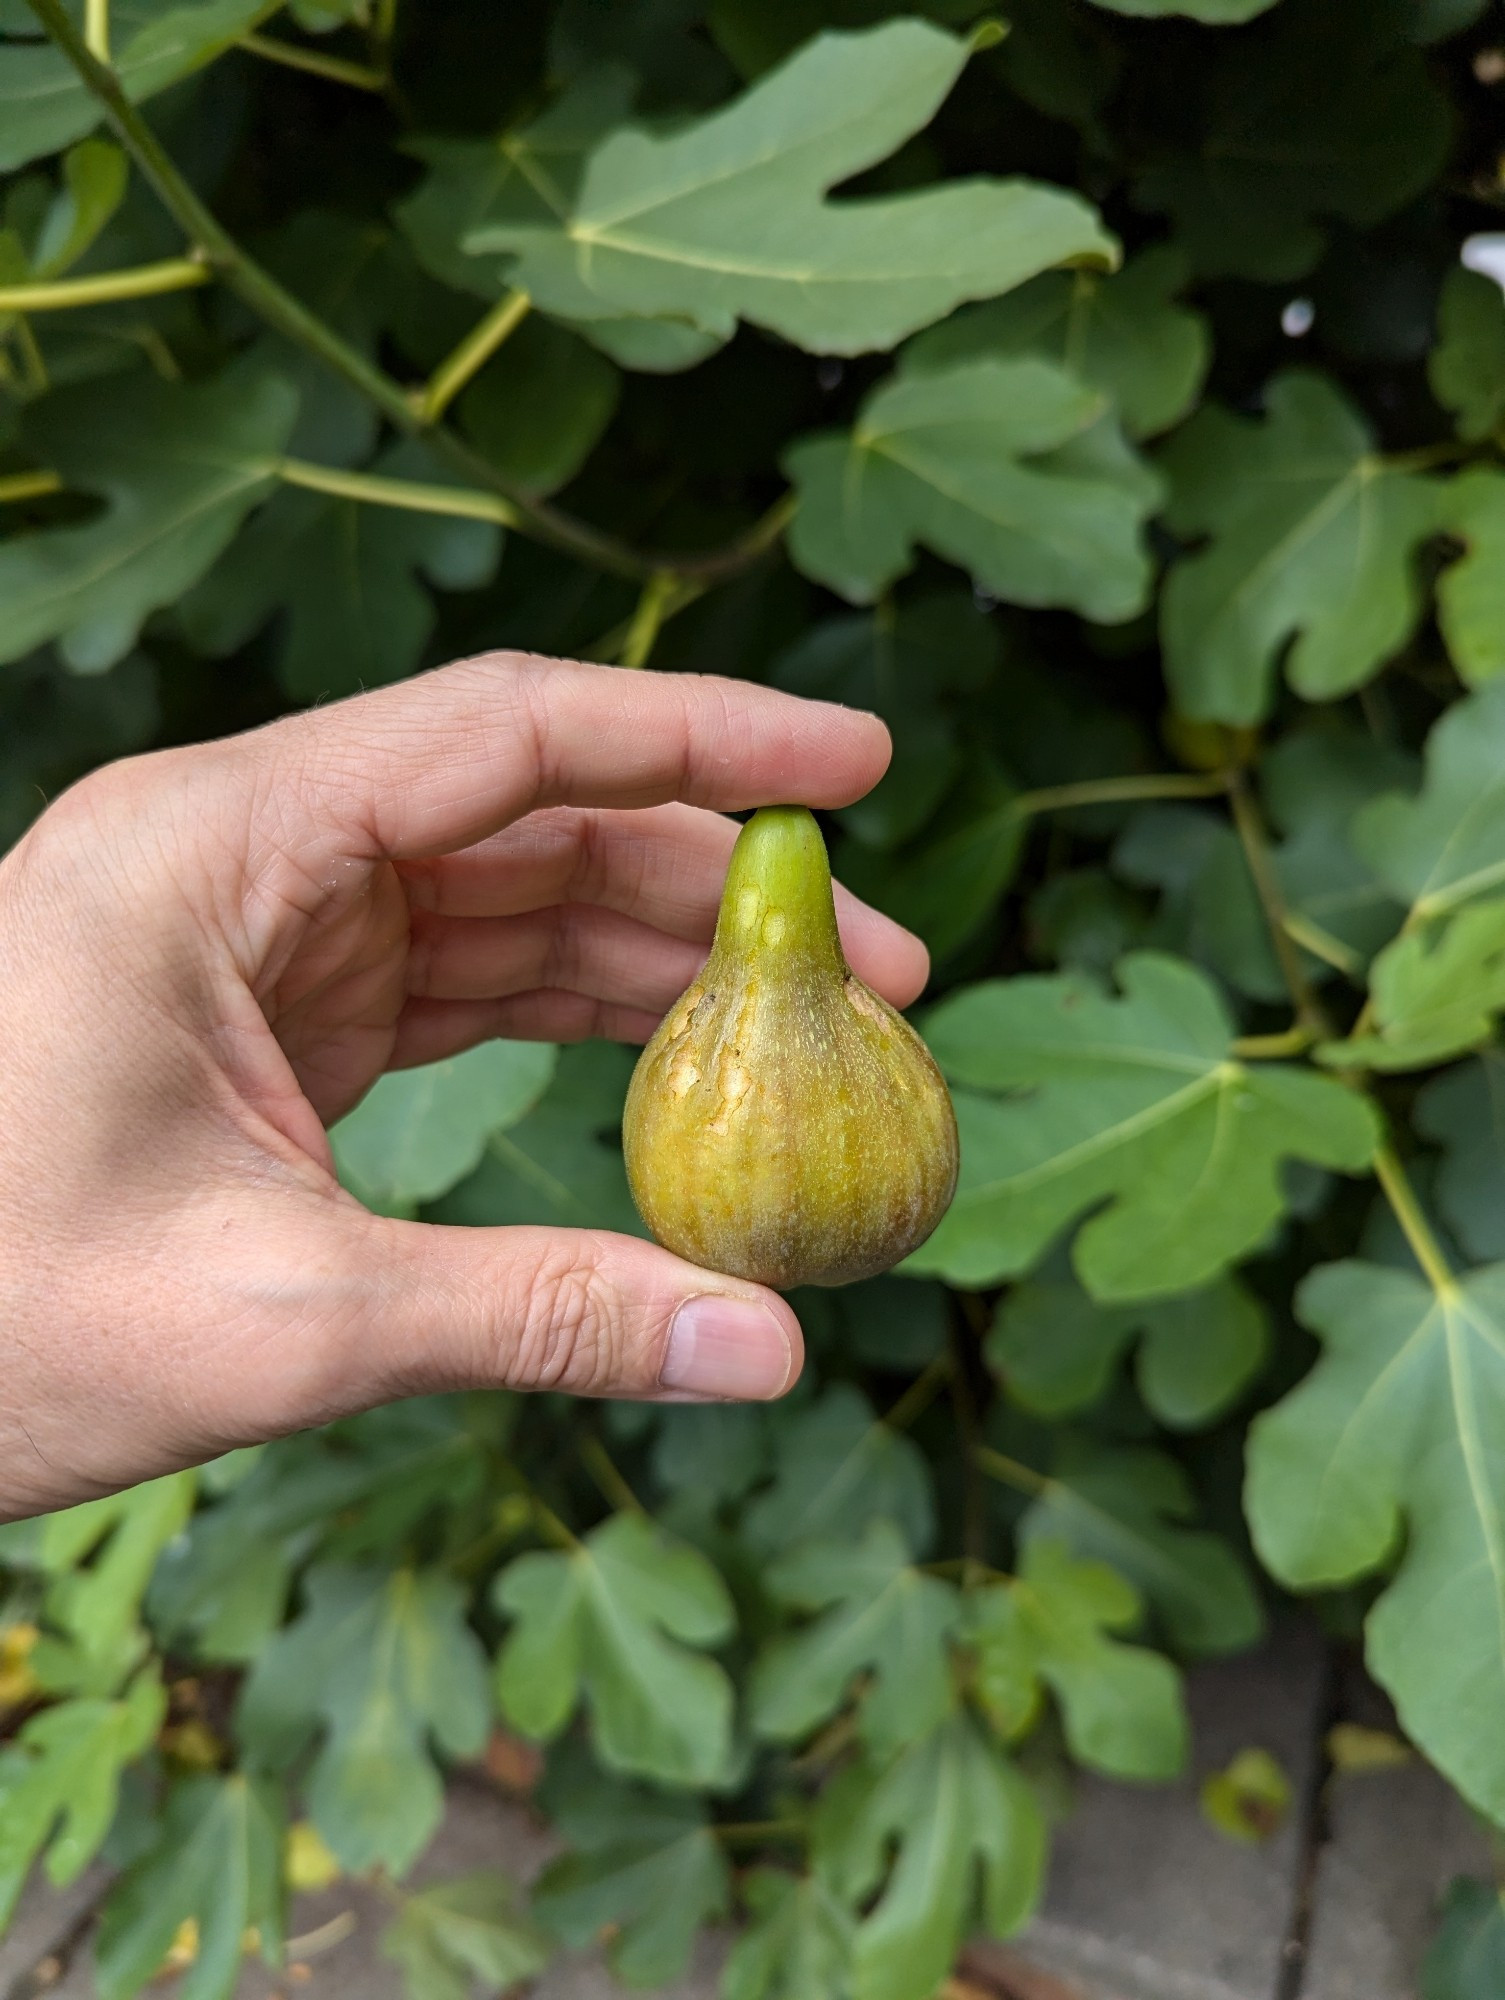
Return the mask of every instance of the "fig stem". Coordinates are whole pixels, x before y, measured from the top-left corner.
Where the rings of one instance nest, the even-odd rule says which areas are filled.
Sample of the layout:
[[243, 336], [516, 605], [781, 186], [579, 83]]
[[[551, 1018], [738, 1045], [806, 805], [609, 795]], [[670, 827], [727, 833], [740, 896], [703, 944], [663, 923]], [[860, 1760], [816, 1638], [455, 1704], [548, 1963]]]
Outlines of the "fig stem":
[[828, 963], [844, 977], [846, 969], [838, 934], [828, 856], [820, 830], [811, 812], [803, 806], [767, 806], [756, 812], [739, 833], [726, 878], [713, 952], [783, 952]]

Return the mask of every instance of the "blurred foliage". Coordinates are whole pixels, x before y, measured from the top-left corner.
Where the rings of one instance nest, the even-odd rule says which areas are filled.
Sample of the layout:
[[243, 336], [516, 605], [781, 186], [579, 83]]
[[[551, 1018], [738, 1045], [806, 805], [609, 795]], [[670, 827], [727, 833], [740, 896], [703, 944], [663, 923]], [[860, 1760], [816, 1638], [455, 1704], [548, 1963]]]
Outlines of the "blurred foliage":
[[[382, 1946], [418, 2000], [500, 1991], [593, 1940], [630, 1984], [673, 1980], [705, 1922], [738, 1918], [726, 2000], [926, 2000], [974, 1927], [1005, 1935], [1029, 1917], [1071, 1768], [1155, 1782], [1186, 1759], [1181, 1662], [1254, 1644], [1282, 1586], [1367, 1606], [1367, 1653], [1417, 1744], [1490, 1819], [1505, 1813], [1505, 1146], [1497, 1033], [1505, 972], [1505, 296], [1458, 252], [1500, 219], [1505, 18], [1490, 0], [1019, 0], [988, 21], [956, 0], [291, 0], [112, 0], [108, 44], [128, 109], [107, 119], [82, 44], [84, 0], [0, 1], [0, 843], [98, 762], [236, 729], [490, 646], [736, 675], [876, 709], [896, 738], [889, 775], [826, 825], [841, 878], [926, 937], [936, 974], [919, 1020], [955, 1088], [965, 1156], [956, 1206], [903, 1273], [797, 1298], [811, 1362], [779, 1407], [598, 1406], [470, 1395], [410, 1402], [0, 1533], [0, 1923], [34, 1870], [67, 1884], [102, 1850], [117, 1870], [94, 1945], [99, 1991], [126, 2000], [172, 1964], [189, 2000], [225, 2000], [247, 1950], [278, 1960], [288, 1887], [379, 1869], [396, 1907]], [[332, 1136], [346, 1184], [383, 1212], [469, 1224], [636, 1227], [617, 1142], [629, 1052], [496, 1043], [381, 1083]], [[453, 1763], [480, 1759], [493, 1729], [543, 1746], [534, 1799], [562, 1846], [529, 1898], [491, 1870], [407, 1890]], [[1502, 1920], [1492, 1888], [1458, 1884], [1425, 1978], [1435, 2000], [1496, 1992]], [[1286, 1810], [1284, 1777], [1244, 1757], [1209, 1784], [1212, 1820], [1257, 1836]]]

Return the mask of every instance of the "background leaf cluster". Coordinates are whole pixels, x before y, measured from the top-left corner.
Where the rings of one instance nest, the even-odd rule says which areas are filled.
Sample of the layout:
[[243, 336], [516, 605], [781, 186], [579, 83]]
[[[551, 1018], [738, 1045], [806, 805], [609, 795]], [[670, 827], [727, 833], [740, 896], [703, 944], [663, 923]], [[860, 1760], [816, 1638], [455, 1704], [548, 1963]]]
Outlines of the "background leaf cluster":
[[[897, 746], [884, 782], [826, 824], [839, 875], [927, 939], [936, 971], [918, 1019], [954, 1089], [964, 1146], [956, 1205], [900, 1274], [797, 1300], [812, 1360], [778, 1408], [597, 1407], [483, 1396], [416, 1401], [0, 1533], [0, 1924], [34, 1870], [67, 1884], [102, 1851], [116, 1869], [94, 1948], [100, 1993], [125, 2000], [173, 1963], [191, 2000], [224, 2000], [248, 1949], [278, 1959], [288, 1884], [379, 1870], [397, 1906], [383, 1946], [419, 2000], [507, 1989], [565, 1948], [600, 1941], [629, 1984], [673, 1980], [705, 1923], [736, 1919], [726, 2000], [926, 2000], [967, 1934], [1028, 1921], [1073, 1769], [1151, 1784], [1186, 1764], [1183, 1664], [1256, 1644], [1284, 1591], [1311, 1594], [1340, 1642], [1361, 1640], [1409, 1735], [1478, 1809], [1505, 1825], [1505, 598], [1505, 294], [1459, 253], [1498, 224], [1505, 20], [1492, 0], [1018, 0], [995, 21], [962, 0], [433, 0], [0, 0], [0, 843], [67, 782], [110, 757], [236, 729], [493, 645], [753, 679], [878, 710]], [[617, 1137], [630, 1051], [497, 1043], [379, 1084], [332, 1136], [342, 1177], [373, 1208], [474, 1226], [542, 1222], [636, 1230]], [[445, 1770], [488, 1747], [522, 1773], [562, 1850], [528, 1898], [495, 1871], [404, 1889], [441, 1813]], [[1442, 2000], [1498, 1945], [1487, 1892], [1458, 1899], [1427, 1974]]]

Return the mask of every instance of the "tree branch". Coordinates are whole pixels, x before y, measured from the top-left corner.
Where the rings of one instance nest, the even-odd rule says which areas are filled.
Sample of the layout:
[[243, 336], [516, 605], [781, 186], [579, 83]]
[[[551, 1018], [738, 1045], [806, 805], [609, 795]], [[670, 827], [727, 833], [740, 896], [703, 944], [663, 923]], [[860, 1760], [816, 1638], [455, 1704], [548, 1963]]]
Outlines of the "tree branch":
[[722, 581], [750, 566], [777, 535], [768, 533], [769, 521], [781, 532], [793, 503], [787, 500], [750, 534], [706, 556], [640, 552], [613, 535], [574, 518], [523, 491], [453, 433], [429, 421], [405, 388], [364, 356], [251, 258], [220, 224], [176, 166], [113, 72], [94, 57], [60, 0], [28, 0], [32, 10], [103, 109], [107, 120], [163, 203], [213, 271], [268, 325], [314, 356], [368, 398], [400, 433], [423, 437], [437, 454], [463, 476], [502, 495], [515, 508], [517, 529], [603, 571], [643, 582], [662, 570], [707, 584]]

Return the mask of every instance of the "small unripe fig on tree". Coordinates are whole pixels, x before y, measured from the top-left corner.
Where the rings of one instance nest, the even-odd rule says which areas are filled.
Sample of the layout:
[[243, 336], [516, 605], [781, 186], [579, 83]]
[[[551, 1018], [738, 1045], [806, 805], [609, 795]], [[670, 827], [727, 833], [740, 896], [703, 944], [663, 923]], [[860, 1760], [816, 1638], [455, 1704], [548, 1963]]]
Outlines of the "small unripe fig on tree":
[[625, 1107], [624, 1142], [628, 1177], [638, 1209], [658, 1242], [699, 1265], [784, 1289], [806, 1284], [839, 1285], [885, 1271], [930, 1235], [955, 1193], [958, 1157], [956, 1122], [945, 1084], [926, 1047], [906, 1021], [851, 973], [841, 952], [825, 845], [813, 816], [802, 807], [771, 807], [758, 811], [741, 831], [729, 866], [712, 949], [704, 970], [664, 1018], [636, 1065]]

